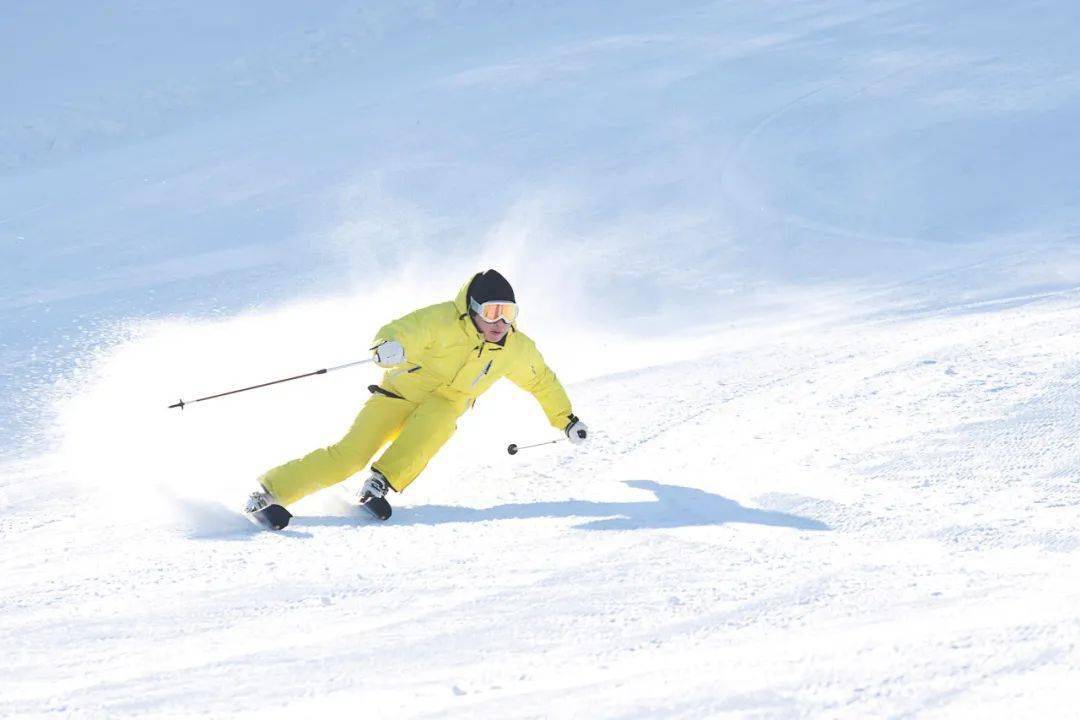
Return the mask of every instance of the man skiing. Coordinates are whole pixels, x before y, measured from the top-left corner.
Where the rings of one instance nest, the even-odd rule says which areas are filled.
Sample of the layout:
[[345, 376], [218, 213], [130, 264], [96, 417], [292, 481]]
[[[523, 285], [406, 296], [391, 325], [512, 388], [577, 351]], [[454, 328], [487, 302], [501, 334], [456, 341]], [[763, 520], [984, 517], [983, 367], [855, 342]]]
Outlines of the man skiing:
[[259, 480], [262, 489], [252, 494], [244, 511], [255, 521], [274, 530], [283, 528], [291, 516], [283, 507], [323, 488], [339, 483], [366, 467], [371, 458], [389, 442], [389, 446], [371, 466], [371, 472], [355, 500], [382, 521], [389, 517], [392, 511], [385, 496], [389, 490], [403, 492], [456, 430], [456, 420], [498, 379], [506, 377], [535, 396], [551, 424], [565, 433], [574, 444], [586, 441], [587, 426], [574, 415], [567, 394], [554, 373], [546, 365], [532, 340], [516, 328], [518, 308], [512, 286], [498, 271], [491, 269], [471, 277], [453, 301], [421, 308], [380, 328], [373, 342], [373, 361], [385, 370], [381, 384], [368, 386], [371, 394], [347, 434], [336, 443], [266, 472]]

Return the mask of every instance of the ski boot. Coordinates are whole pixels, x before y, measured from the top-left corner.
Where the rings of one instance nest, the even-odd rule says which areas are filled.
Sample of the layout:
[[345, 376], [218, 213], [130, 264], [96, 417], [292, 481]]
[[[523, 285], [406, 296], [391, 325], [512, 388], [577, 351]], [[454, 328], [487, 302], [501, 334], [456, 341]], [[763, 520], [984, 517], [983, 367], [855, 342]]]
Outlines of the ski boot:
[[287, 509], [277, 503], [274, 495], [260, 486], [260, 490], [252, 493], [249, 497], [244, 510], [245, 516], [256, 524], [266, 529], [275, 530], [280, 530], [286, 527], [293, 516]]
[[378, 470], [372, 469], [370, 477], [365, 482], [363, 486], [356, 496], [356, 503], [381, 521], [387, 520], [391, 515], [392, 509], [385, 496], [390, 488], [388, 481]]

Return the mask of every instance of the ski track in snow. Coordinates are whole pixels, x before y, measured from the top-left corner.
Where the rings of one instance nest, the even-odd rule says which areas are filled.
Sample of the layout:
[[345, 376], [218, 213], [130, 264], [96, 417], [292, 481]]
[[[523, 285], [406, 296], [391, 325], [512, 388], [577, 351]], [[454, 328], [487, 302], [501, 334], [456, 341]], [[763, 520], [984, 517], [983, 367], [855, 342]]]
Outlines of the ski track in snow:
[[[575, 455], [565, 447], [490, 463], [482, 478], [452, 466], [419, 480], [384, 527], [349, 513], [299, 512], [288, 532], [255, 533], [222, 511], [220, 530], [174, 528], [94, 522], [92, 492], [75, 489], [59, 513], [49, 501], [8, 508], [4, 534], [42, 552], [4, 558], [3, 631], [8, 651], [0, 684], [0, 715], [186, 714], [193, 694], [205, 713], [247, 716], [269, 695], [282, 698], [281, 715], [361, 704], [384, 717], [715, 716], [730, 713], [767, 717], [1027, 714], [1047, 694], [1060, 704], [1073, 692], [1064, 682], [1078, 667], [1078, 433], [1080, 302], [1075, 293], [1001, 311], [835, 325], [787, 335], [707, 359], [584, 381], [571, 389], [597, 431], [592, 444]], [[425, 491], [450, 484], [453, 503], [427, 503]]]

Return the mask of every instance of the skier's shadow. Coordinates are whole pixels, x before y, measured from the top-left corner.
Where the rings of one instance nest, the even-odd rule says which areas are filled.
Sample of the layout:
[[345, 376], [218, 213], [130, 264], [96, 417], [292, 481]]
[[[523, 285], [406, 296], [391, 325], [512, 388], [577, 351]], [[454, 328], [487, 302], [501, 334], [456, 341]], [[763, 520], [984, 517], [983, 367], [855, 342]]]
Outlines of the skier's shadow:
[[[653, 492], [655, 499], [636, 502], [602, 502], [569, 500], [563, 501], [508, 504], [485, 508], [432, 505], [398, 508], [388, 523], [394, 525], [429, 525], [519, 519], [593, 517], [597, 519], [575, 527], [579, 530], [619, 530], [691, 527], [744, 523], [818, 531], [831, 529], [824, 523], [814, 519], [781, 512], [744, 507], [735, 501], [697, 489], [665, 484], [646, 480], [626, 481], [628, 486]], [[320, 518], [307, 518], [303, 524], [319, 524]]]

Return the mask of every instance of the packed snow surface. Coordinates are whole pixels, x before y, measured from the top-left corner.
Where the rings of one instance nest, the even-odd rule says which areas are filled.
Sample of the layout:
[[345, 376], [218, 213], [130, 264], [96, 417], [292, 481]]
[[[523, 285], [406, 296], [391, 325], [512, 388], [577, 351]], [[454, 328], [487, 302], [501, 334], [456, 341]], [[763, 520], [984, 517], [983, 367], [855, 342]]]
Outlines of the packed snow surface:
[[[1080, 699], [1080, 181], [1080, 6], [1071, 2], [881, 2], [157, 3], [122, 0], [106, 4], [7, 3], [0, 11], [0, 501], [0, 717], [118, 717], [1070, 717]], [[378, 326], [419, 306], [451, 299], [473, 271], [501, 268], [516, 286], [522, 319], [593, 432], [584, 448], [558, 443], [507, 455], [505, 446], [558, 439], [531, 398], [507, 383], [485, 395], [383, 525], [344, 503], [345, 485], [300, 501], [287, 531], [259, 532], [237, 512], [260, 472], [341, 437], [379, 375], [363, 366], [172, 411], [169, 403], [362, 359]]]

